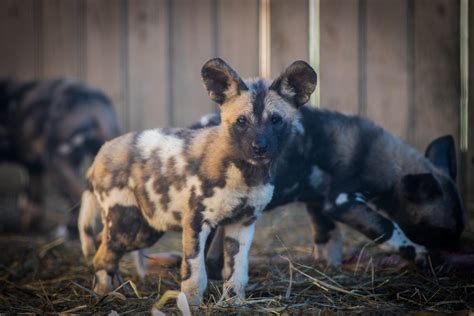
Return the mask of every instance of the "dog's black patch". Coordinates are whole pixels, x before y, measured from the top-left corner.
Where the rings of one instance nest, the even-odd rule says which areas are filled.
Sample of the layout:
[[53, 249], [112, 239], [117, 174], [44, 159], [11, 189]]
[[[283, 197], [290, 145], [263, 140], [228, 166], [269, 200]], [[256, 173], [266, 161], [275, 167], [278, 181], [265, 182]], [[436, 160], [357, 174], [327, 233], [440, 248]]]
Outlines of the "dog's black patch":
[[106, 220], [108, 226], [110, 222], [113, 224], [107, 228], [110, 238], [107, 243], [107, 248], [118, 253], [123, 253], [152, 246], [163, 234], [163, 233], [151, 227], [141, 213], [139, 208], [134, 206], [130, 206], [114, 205], [108, 210]]
[[268, 90], [263, 80], [257, 80], [250, 85], [249, 89], [251, 92], [252, 97], [253, 113], [258, 123], [262, 123], [262, 117], [265, 107], [265, 98], [267, 94]]

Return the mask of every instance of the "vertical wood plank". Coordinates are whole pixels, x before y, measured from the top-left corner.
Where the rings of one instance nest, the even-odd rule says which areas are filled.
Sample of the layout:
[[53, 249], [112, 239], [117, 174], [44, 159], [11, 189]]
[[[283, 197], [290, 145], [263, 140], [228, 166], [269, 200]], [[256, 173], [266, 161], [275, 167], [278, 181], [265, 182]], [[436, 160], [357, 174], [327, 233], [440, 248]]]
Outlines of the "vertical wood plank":
[[202, 66], [209, 58], [213, 57], [214, 52], [212, 0], [195, 1], [175, 0], [171, 2], [171, 29], [172, 43], [170, 61], [172, 64], [172, 76], [171, 80], [172, 84], [172, 113], [171, 117], [173, 126], [186, 126], [195, 121], [202, 115], [213, 111], [214, 106], [209, 99], [201, 81], [200, 72]]
[[367, 0], [367, 116], [389, 131], [400, 137], [406, 139], [407, 134], [408, 90], [408, 81], [409, 71], [407, 67], [407, 45], [406, 0], [387, 0], [382, 2], [375, 0]]
[[459, 2], [447, 0], [416, 0], [415, 5], [415, 41], [414, 45], [415, 55], [414, 62], [415, 70], [414, 74], [415, 90], [415, 112], [413, 113], [415, 120], [414, 136], [415, 146], [422, 151], [433, 138], [447, 134], [452, 134], [459, 145], [459, 111], [460, 89], [459, 38]]
[[168, 72], [169, 31], [168, 1], [164, 0], [136, 0], [129, 1], [128, 22], [129, 93], [129, 108], [130, 130], [138, 130], [155, 127], [161, 127], [170, 125], [169, 119], [169, 100], [170, 86]]
[[470, 232], [474, 231], [474, 223], [472, 220], [474, 217], [474, 2], [470, 1], [468, 5], [469, 7], [469, 48], [469, 82], [468, 93], [469, 97], [468, 106], [468, 151], [466, 157], [465, 168], [461, 169], [461, 172], [467, 172], [467, 183], [465, 191], [466, 208], [468, 212], [468, 215], [471, 220]]
[[0, 76], [5, 77], [13, 77], [19, 79], [32, 79], [38, 75], [39, 37], [39, 31], [38, 14], [34, 0], [28, 0], [21, 1], [13, 0], [2, 0], [0, 3], [0, 49], [1, 53], [0, 70]]
[[352, 113], [357, 113], [358, 109], [358, 44], [357, 40], [358, 12], [357, 0], [321, 0], [320, 5], [320, 15], [321, 19], [320, 32], [321, 43], [320, 47], [321, 61], [320, 88], [321, 86], [321, 106], [335, 110]]
[[234, 67], [243, 78], [258, 76], [259, 69], [258, 60], [258, 1], [252, 0], [220, 0], [218, 3], [218, 23], [217, 27], [218, 35], [218, 42], [217, 46], [218, 54], [221, 57]]
[[41, 76], [46, 78], [64, 76], [79, 77], [80, 73], [80, 60], [81, 56], [80, 47], [80, 30], [79, 25], [81, 11], [79, 0], [49, 0], [47, 1], [41, 1], [41, 22], [43, 30], [42, 44], [41, 46], [42, 50], [41, 54], [42, 58]]
[[271, 77], [275, 78], [288, 66], [295, 60], [309, 60], [308, 41], [308, 0], [296, 0], [292, 1], [280, 0], [271, 0]]
[[112, 99], [115, 105], [122, 131], [128, 131], [128, 111], [126, 103], [127, 95], [127, 68], [125, 56], [125, 51], [124, 10], [123, 2], [115, 0], [104, 0], [100, 1], [90, 0], [86, 0], [85, 7], [85, 12], [86, 16], [85, 23], [85, 78], [88, 83], [104, 90]]

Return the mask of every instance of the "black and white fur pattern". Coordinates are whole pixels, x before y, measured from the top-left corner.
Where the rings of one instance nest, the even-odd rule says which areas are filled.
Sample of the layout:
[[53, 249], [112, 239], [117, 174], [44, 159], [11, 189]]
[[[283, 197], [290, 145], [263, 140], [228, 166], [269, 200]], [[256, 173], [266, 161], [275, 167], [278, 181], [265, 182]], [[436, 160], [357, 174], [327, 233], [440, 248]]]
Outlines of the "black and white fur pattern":
[[[303, 106], [300, 111], [302, 118], [298, 131], [292, 143], [277, 166], [274, 196], [265, 211], [297, 201], [305, 203], [314, 232], [315, 257], [326, 261], [333, 266], [340, 266], [343, 240], [336, 222], [345, 224], [378, 243], [382, 249], [397, 251], [407, 258], [423, 262], [428, 249], [442, 249], [455, 247], [464, 228], [464, 212], [462, 202], [455, 183], [456, 161], [453, 138], [449, 136], [438, 138], [430, 144], [424, 156], [405, 143], [364, 118]], [[219, 271], [220, 254], [213, 243], [207, 257], [210, 271]], [[209, 115], [200, 123], [219, 124], [217, 116]]]
[[168, 230], [183, 229], [183, 251], [181, 288], [192, 305], [200, 304], [207, 282], [205, 263], [205, 244], [210, 231], [219, 225], [224, 229], [224, 295], [240, 300], [245, 297], [245, 287], [248, 281], [248, 255], [253, 238], [255, 222], [272, 197], [274, 168], [278, 158], [292, 139], [299, 116], [297, 108], [307, 102], [316, 85], [316, 74], [308, 64], [298, 61], [289, 66], [278, 78], [271, 82], [259, 79], [243, 81], [232, 68], [219, 58], [209, 60], [202, 68], [202, 77], [211, 99], [220, 105], [221, 125], [196, 130], [188, 129], [157, 129], [123, 135], [105, 144], [100, 150], [88, 172], [90, 187], [83, 195], [79, 221], [79, 229], [83, 251], [86, 256], [92, 255], [95, 247], [94, 224], [96, 215], [100, 208], [103, 226], [100, 244], [93, 261], [97, 283], [94, 290], [102, 295], [111, 289], [112, 281], [117, 272], [120, 259], [126, 253], [151, 246]]

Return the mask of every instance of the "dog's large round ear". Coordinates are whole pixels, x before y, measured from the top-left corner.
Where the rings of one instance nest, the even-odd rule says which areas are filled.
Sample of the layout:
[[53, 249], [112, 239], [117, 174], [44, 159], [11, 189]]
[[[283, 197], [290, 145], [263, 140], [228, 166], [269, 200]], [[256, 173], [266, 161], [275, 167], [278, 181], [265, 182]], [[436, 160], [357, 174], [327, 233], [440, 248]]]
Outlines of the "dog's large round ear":
[[231, 98], [239, 95], [241, 91], [249, 89], [247, 87], [240, 77], [229, 65], [219, 58], [213, 58], [206, 62], [201, 69], [201, 76], [210, 98], [217, 103], [221, 105]]
[[276, 79], [273, 82], [269, 88], [279, 93], [284, 98], [292, 102], [297, 107], [301, 106], [308, 102], [317, 85], [317, 74], [310, 65], [303, 61], [295, 61]]
[[425, 152], [425, 156], [436, 166], [440, 168], [448, 174], [454, 180], [456, 180], [457, 170], [456, 156], [455, 143], [454, 139], [451, 135], [447, 135], [438, 138], [432, 141], [427, 148]]

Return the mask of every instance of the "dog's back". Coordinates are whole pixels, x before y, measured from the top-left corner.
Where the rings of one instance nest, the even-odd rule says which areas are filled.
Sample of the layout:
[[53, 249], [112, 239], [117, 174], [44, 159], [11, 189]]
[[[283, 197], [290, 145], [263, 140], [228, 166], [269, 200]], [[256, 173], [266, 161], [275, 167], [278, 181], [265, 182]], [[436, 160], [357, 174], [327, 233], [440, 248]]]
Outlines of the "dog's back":
[[2, 84], [1, 105], [5, 120], [1, 126], [7, 131], [10, 151], [9, 158], [27, 164], [34, 164], [43, 165], [48, 163], [48, 159], [56, 155], [69, 156], [78, 156], [83, 151], [95, 154], [103, 142], [118, 135], [119, 131], [114, 109], [111, 101], [102, 92], [88, 87], [78, 81], [67, 79], [59, 79], [50, 81], [33, 81], [25, 83], [6, 81]]

